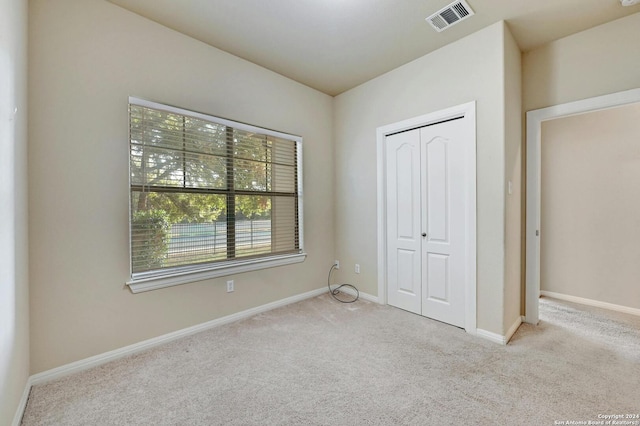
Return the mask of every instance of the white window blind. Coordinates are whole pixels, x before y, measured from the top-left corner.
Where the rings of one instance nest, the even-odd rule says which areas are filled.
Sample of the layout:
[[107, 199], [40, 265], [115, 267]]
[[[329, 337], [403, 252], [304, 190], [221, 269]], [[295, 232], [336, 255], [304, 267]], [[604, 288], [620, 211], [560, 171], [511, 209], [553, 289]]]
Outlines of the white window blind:
[[300, 225], [300, 160], [301, 138], [202, 114], [131, 98], [129, 106], [130, 130], [130, 243], [132, 280], [196, 271], [209, 267], [220, 267], [239, 261], [243, 262], [302, 252]]

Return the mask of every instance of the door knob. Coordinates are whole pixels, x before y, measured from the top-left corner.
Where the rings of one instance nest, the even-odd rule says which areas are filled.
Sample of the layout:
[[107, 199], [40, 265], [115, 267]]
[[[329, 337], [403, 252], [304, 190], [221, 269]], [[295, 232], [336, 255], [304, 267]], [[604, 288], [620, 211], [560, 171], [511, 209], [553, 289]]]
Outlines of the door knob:
[[422, 233], [422, 237], [426, 237], [427, 235], [427, 233]]

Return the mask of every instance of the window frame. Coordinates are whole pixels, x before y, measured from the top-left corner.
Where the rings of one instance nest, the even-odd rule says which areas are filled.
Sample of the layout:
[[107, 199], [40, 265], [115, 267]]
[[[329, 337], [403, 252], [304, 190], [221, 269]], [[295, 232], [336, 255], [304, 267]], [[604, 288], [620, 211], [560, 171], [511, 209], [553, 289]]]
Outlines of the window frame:
[[188, 110], [135, 97], [129, 97], [129, 105], [136, 105], [175, 114], [188, 116], [241, 130], [294, 141], [296, 146], [297, 191], [298, 253], [277, 254], [251, 258], [241, 258], [202, 264], [179, 266], [165, 269], [133, 273], [132, 261], [132, 229], [131, 162], [130, 133], [127, 144], [129, 209], [128, 214], [129, 234], [128, 238], [129, 248], [129, 279], [126, 284], [133, 293], [137, 293], [177, 285], [236, 274], [303, 262], [306, 257], [304, 246], [303, 196], [302, 137], [197, 112]]

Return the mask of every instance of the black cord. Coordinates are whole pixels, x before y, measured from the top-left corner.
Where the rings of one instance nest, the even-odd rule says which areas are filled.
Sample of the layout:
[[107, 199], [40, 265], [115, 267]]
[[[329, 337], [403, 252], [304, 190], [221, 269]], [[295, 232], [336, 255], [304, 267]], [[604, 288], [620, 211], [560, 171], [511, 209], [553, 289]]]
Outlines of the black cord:
[[[327, 283], [331, 296], [336, 300], [342, 303], [353, 303], [359, 299], [359, 293], [358, 289], [354, 286], [350, 284], [342, 284], [335, 288], [331, 290], [330, 278], [331, 280], [331, 274], [336, 267], [335, 263], [331, 268], [328, 275]], [[355, 299], [351, 300], [341, 300], [336, 296], [341, 293], [340, 289], [344, 287], [348, 287], [353, 289], [356, 293]]]

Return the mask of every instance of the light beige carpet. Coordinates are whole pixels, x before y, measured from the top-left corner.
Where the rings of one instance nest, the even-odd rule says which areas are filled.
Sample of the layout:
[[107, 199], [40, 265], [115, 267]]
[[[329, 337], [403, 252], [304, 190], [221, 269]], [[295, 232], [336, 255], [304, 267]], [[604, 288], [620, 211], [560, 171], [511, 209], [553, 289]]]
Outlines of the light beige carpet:
[[507, 347], [468, 335], [462, 330], [396, 309], [362, 300], [345, 306], [324, 295], [186, 338], [158, 348], [33, 388], [22, 425], [472, 425], [553, 425], [555, 421], [595, 421], [599, 415], [640, 413], [640, 318], [541, 298], [541, 324], [537, 327], [523, 324]]

